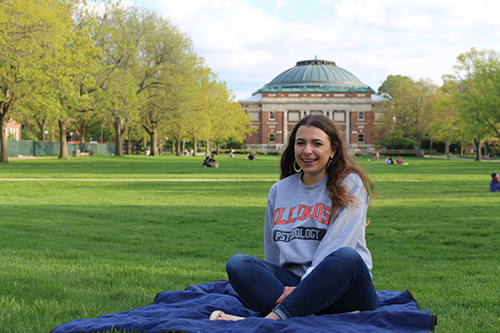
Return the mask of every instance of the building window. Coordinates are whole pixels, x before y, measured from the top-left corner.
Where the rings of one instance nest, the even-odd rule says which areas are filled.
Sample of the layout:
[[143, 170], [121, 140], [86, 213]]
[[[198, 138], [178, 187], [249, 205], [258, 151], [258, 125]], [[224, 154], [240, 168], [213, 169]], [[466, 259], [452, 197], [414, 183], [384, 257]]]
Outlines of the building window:
[[15, 141], [19, 141], [19, 132], [18, 128], [9, 128], [5, 130], [8, 138], [8, 140]]
[[252, 112], [248, 113], [248, 114], [251, 121], [259, 121], [259, 113], [257, 112]]
[[333, 120], [336, 121], [345, 121], [344, 112], [334, 112], [333, 115], [334, 115]]
[[338, 128], [343, 138], [344, 136], [345, 138], [345, 125], [336, 125]]
[[291, 121], [299, 121], [300, 116], [299, 112], [295, 111], [289, 111], [288, 116], [288, 120]]
[[269, 133], [269, 142], [275, 142], [275, 134], [271, 133], [270, 135]]
[[270, 111], [269, 115], [269, 119], [272, 120], [276, 119], [275, 118], [275, 112], [271, 111]]
[[359, 112], [358, 115], [358, 120], [364, 120], [364, 112]]
[[360, 133], [358, 135], [358, 143], [364, 143], [364, 134]]

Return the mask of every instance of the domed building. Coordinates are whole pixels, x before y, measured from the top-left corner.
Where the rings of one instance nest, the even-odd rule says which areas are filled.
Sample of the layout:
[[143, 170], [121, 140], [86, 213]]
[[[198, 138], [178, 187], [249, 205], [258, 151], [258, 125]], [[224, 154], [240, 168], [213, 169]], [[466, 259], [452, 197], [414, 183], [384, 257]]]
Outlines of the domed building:
[[248, 148], [270, 149], [282, 149], [288, 142], [288, 136], [297, 122], [308, 114], [322, 114], [333, 120], [343, 134], [346, 141], [353, 149], [370, 150], [378, 139], [373, 133], [377, 120], [383, 115], [382, 101], [369, 86], [363, 83], [354, 75], [348, 71], [337, 66], [334, 61], [315, 59], [296, 62], [296, 66], [285, 71], [280, 74], [250, 97], [239, 101], [242, 107], [247, 113], [252, 121], [252, 126], [259, 130], [246, 138], [245, 143]]

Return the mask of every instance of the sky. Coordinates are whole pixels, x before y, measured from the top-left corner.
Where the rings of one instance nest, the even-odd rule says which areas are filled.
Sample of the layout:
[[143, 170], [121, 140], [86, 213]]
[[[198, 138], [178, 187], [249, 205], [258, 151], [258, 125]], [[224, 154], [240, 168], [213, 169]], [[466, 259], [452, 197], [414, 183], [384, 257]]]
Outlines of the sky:
[[131, 0], [138, 5], [156, 11], [161, 15], [168, 18], [192, 39], [195, 51], [218, 76], [219, 80], [226, 81], [238, 100], [247, 98], [283, 71], [295, 66], [297, 61], [317, 58], [336, 62], [337, 66], [349, 71], [376, 91], [388, 75], [405, 75], [415, 79], [428, 78], [438, 85], [442, 84], [442, 75], [452, 73], [458, 55], [467, 52], [471, 48], [500, 50], [500, 1], [495, 0], [308, 0]]

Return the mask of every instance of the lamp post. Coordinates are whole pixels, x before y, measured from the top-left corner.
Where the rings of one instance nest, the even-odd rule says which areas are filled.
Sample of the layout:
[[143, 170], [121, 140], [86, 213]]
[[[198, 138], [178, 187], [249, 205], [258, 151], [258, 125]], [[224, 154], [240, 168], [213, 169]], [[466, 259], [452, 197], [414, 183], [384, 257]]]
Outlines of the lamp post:
[[354, 140], [354, 149], [358, 148], [356, 146], [356, 138], [357, 132], [358, 131], [354, 130], [352, 132], [354, 138], [353, 142]]
[[73, 132], [70, 132], [70, 141], [74, 141], [72, 140]]
[[[104, 124], [101, 124], [101, 155], [103, 155], [103, 130]], [[118, 145], [118, 142], [117, 143]]]
[[278, 140], [278, 144], [280, 144], [280, 134], [283, 132], [281, 130], [277, 130]]
[[49, 131], [45, 130], [45, 136], [44, 141], [47, 141], [47, 138], [48, 132]]

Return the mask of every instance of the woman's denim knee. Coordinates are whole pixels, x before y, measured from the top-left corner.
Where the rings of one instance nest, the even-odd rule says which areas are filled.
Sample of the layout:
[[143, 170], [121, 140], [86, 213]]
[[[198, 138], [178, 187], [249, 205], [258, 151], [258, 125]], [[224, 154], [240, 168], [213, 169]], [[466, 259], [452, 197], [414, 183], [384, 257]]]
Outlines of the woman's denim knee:
[[229, 259], [226, 265], [226, 270], [228, 274], [229, 275], [235, 272], [241, 271], [252, 257], [248, 255], [242, 254], [237, 254], [235, 255]]

